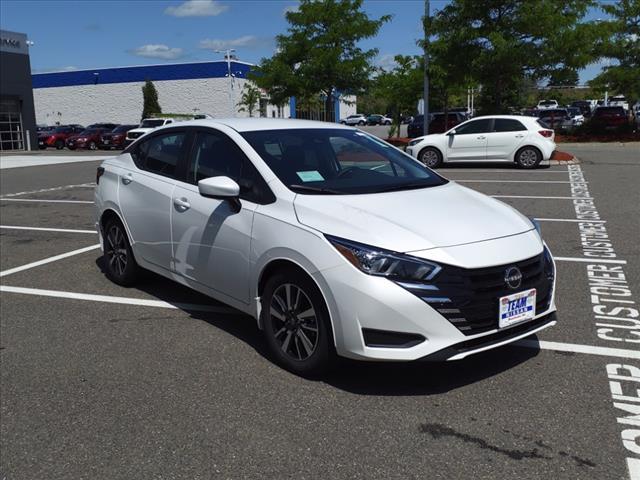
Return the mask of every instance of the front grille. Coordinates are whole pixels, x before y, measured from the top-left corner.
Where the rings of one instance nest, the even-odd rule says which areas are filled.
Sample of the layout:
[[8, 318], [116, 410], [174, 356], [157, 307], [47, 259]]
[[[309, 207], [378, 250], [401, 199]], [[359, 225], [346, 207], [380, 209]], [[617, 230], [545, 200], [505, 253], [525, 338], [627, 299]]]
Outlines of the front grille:
[[[553, 265], [547, 250], [541, 254], [525, 260], [504, 265], [477, 269], [466, 269], [446, 265], [431, 284], [435, 287], [431, 290], [407, 288], [413, 293], [419, 296], [434, 308], [465, 335], [474, 335], [498, 328], [499, 299], [504, 296], [536, 287], [536, 315], [548, 309], [551, 300], [553, 279]], [[516, 265], [522, 273], [521, 285], [516, 289], [510, 289], [505, 282], [505, 270]]]

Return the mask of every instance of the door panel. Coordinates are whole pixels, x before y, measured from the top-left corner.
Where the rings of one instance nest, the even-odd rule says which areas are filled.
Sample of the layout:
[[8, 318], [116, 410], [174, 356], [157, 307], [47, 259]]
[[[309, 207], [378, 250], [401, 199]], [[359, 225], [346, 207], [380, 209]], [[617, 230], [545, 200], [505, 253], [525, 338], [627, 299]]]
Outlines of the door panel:
[[483, 161], [486, 159], [487, 135], [491, 131], [493, 120], [489, 118], [483, 118], [469, 121], [460, 125], [455, 128], [456, 134], [448, 136], [447, 147], [447, 160], [452, 161]]
[[171, 222], [172, 226], [174, 267], [175, 271], [181, 275], [243, 302], [249, 304], [249, 286], [251, 235], [254, 213], [256, 205], [250, 202], [242, 201], [242, 208], [238, 213], [233, 209], [229, 201], [204, 197], [199, 194], [197, 186], [180, 183], [175, 187], [171, 204]]
[[170, 219], [170, 211], [172, 203], [172, 196], [175, 182], [171, 179], [162, 177], [142, 171], [133, 171], [123, 169], [119, 179], [119, 203], [133, 239], [135, 255], [146, 261], [168, 270], [170, 265], [172, 251]]
[[497, 118], [494, 122], [494, 131], [487, 135], [487, 160], [512, 161], [515, 151], [528, 135], [528, 131], [524, 125], [519, 121], [515, 119], [505, 118]]

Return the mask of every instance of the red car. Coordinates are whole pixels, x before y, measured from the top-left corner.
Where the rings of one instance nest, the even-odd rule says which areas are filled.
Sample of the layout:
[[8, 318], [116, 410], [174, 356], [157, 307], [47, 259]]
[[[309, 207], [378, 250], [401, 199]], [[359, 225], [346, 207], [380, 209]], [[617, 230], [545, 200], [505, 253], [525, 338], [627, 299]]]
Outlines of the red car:
[[53, 131], [44, 133], [38, 136], [39, 149], [45, 149], [48, 147], [54, 147], [59, 150], [64, 148], [66, 140], [72, 135], [74, 135], [84, 130], [84, 127], [77, 125], [57, 126]]
[[125, 143], [126, 133], [130, 130], [138, 128], [138, 124], [134, 125], [121, 125], [113, 129], [112, 131], [102, 134], [101, 139], [99, 146], [100, 149], [106, 149], [108, 150], [112, 148], [121, 149], [125, 147]]
[[623, 107], [619, 106], [598, 106], [595, 110], [590, 121], [590, 123], [606, 130], [615, 129], [622, 127], [628, 123], [628, 117]]
[[101, 140], [101, 135], [110, 131], [108, 129], [100, 128], [89, 128], [75, 135], [69, 136], [66, 141], [66, 145], [70, 150], [81, 149], [85, 149], [96, 150]]

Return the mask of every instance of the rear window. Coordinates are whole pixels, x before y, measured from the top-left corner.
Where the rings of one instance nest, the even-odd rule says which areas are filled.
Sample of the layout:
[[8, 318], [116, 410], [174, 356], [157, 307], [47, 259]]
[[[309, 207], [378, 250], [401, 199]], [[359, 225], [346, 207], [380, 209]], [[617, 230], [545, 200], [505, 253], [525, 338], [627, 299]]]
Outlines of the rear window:
[[624, 115], [624, 111], [623, 107], [598, 107], [596, 110], [596, 115], [603, 115], [601, 114], [610, 115]]
[[527, 129], [520, 121], [514, 119], [496, 118], [494, 121], [494, 132], [501, 132], [522, 131]]
[[547, 129], [551, 129], [551, 128], [548, 123], [541, 119], [537, 119], [537, 123], [543, 128]]

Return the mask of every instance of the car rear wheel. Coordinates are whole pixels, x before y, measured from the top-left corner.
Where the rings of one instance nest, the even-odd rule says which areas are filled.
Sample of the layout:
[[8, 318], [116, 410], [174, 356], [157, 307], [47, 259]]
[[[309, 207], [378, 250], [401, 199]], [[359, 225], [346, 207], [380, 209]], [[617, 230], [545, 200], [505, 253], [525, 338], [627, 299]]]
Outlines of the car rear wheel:
[[97, 146], [95, 142], [90, 142], [89, 145], [89, 149], [92, 150], [96, 150], [97, 148]]
[[57, 140], [55, 143], [55, 148], [58, 150], [62, 150], [64, 147], [65, 146], [64, 141], [60, 140]]
[[361, 121], [358, 122], [359, 127], [360, 126], [364, 126], [365, 124], [365, 122], [361, 120]]
[[531, 147], [525, 147], [516, 152], [515, 162], [519, 168], [528, 169], [532, 169], [537, 167], [542, 160], [542, 156], [538, 149]]
[[389, 121], [385, 121], [385, 123], [383, 124], [387, 125], [391, 125], [391, 122]]
[[430, 168], [434, 169], [439, 167], [442, 163], [442, 155], [436, 148], [430, 147], [426, 147], [420, 152], [418, 157], [420, 161]]
[[328, 310], [320, 291], [311, 279], [303, 273], [294, 269], [287, 269], [273, 275], [266, 283], [262, 297], [261, 319], [266, 341], [273, 356], [278, 363], [291, 372], [305, 376], [316, 376], [326, 372], [333, 362], [335, 355], [333, 349]]
[[115, 283], [124, 286], [130, 286], [134, 284], [139, 274], [139, 268], [134, 258], [130, 244], [124, 227], [118, 218], [113, 218], [106, 222], [104, 230], [104, 252], [103, 259], [106, 276]]

